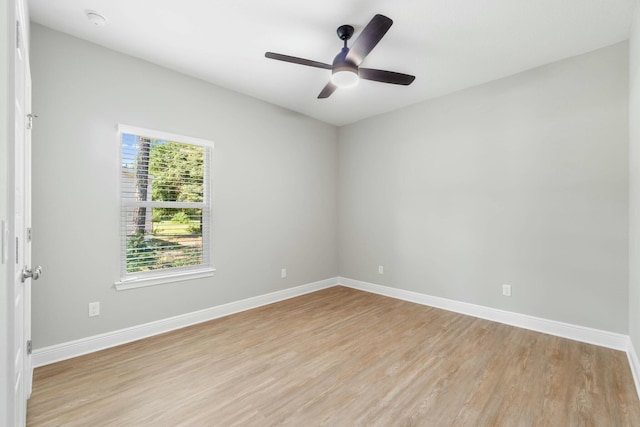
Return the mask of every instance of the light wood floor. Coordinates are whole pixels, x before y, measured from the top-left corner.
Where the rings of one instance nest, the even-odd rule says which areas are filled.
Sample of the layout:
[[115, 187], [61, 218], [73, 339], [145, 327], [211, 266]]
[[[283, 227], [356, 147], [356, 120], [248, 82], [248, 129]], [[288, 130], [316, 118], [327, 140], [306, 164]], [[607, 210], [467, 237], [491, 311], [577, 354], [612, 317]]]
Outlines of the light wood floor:
[[28, 407], [28, 426], [269, 426], [273, 425], [306, 426], [640, 426], [640, 406], [625, 353], [345, 288], [336, 287], [170, 333], [36, 369], [32, 395]]

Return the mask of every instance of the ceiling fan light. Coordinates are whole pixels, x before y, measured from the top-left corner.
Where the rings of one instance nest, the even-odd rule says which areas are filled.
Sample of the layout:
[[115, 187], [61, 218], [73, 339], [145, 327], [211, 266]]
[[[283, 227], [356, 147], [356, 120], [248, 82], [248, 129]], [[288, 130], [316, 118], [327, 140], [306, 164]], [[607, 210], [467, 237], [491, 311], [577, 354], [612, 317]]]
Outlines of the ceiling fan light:
[[333, 84], [340, 88], [346, 88], [356, 86], [359, 80], [358, 74], [353, 70], [338, 70], [332, 73], [331, 80]]

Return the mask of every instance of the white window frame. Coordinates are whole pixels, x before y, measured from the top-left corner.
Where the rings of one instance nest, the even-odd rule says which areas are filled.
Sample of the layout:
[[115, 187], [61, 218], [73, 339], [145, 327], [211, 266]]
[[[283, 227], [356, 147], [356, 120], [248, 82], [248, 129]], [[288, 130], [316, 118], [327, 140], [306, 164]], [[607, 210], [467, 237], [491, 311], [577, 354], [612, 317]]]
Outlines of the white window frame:
[[[122, 227], [122, 218], [120, 218], [119, 225], [121, 276], [120, 280], [114, 283], [116, 290], [124, 290], [169, 283], [213, 276], [215, 271], [213, 267], [213, 258], [211, 248], [212, 234], [210, 225], [203, 228], [203, 257], [208, 257], [206, 262], [201, 268], [193, 267], [186, 269], [173, 268], [169, 271], [158, 270], [146, 272], [126, 273], [126, 242], [123, 242]], [[122, 162], [122, 138], [124, 133], [132, 135], [205, 147], [210, 152], [205, 157], [204, 190], [203, 198], [208, 212], [207, 218], [211, 219], [212, 202], [211, 198], [212, 170], [211, 166], [214, 143], [212, 141], [155, 130], [120, 124], [118, 128], [119, 165], [118, 166], [119, 194], [121, 209], [124, 203], [122, 195], [123, 188], [121, 168]], [[174, 202], [178, 205], [184, 205], [184, 203]]]

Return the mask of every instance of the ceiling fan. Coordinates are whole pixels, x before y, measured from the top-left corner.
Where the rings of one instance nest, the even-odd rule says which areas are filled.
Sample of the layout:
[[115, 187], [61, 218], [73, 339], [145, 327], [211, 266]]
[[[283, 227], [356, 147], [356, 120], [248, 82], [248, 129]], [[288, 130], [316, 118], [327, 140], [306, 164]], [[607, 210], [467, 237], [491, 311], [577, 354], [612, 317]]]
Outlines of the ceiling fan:
[[392, 19], [377, 13], [362, 31], [350, 48], [347, 47], [347, 42], [352, 36], [354, 32], [354, 27], [350, 25], [343, 25], [337, 28], [338, 37], [344, 42], [344, 46], [335, 58], [332, 65], [325, 63], [292, 56], [269, 52], [264, 53], [266, 58], [324, 69], [331, 70], [332, 74], [331, 79], [322, 90], [318, 96], [319, 99], [327, 98], [339, 87], [349, 87], [357, 84], [359, 78], [379, 82], [402, 85], [409, 85], [415, 80], [415, 76], [390, 71], [360, 67], [361, 63], [387, 32], [393, 23]]

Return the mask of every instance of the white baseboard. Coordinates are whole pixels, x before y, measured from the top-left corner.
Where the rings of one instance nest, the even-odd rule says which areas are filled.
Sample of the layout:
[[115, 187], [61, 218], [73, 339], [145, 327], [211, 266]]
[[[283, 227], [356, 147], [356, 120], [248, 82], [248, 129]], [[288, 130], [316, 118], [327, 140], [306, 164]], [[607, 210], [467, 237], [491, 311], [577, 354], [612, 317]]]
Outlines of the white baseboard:
[[634, 347], [633, 342], [629, 338], [628, 343], [627, 354], [635, 385], [638, 396], [640, 399], [640, 361]]
[[624, 335], [535, 317], [438, 297], [341, 277], [337, 277], [217, 306], [202, 310], [103, 334], [38, 349], [32, 354], [32, 364], [34, 368], [94, 352], [225, 316], [339, 285], [433, 307], [502, 323], [587, 343], [627, 352], [637, 389], [640, 395], [640, 363], [629, 337]]
[[145, 338], [218, 318], [302, 295], [335, 286], [337, 282], [337, 277], [328, 279], [242, 300], [221, 305], [198, 311], [140, 325], [47, 347], [35, 350], [32, 355], [32, 364], [34, 368], [120, 345]]
[[344, 286], [377, 294], [442, 309], [531, 330], [587, 343], [623, 351], [628, 351], [629, 337], [626, 335], [555, 321], [468, 303], [428, 295], [351, 279], [339, 277], [338, 283]]

